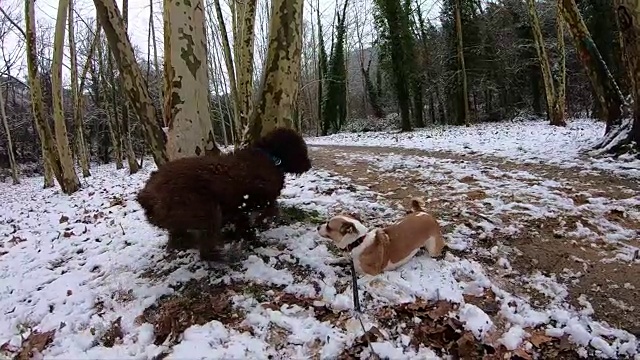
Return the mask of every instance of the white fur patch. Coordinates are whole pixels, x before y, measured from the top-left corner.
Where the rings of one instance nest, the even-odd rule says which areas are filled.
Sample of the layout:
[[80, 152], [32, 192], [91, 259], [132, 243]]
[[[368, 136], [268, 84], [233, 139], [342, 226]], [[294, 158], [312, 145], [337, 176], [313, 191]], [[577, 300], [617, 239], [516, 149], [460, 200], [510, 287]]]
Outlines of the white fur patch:
[[360, 257], [364, 250], [369, 247], [372, 246], [375, 240], [376, 233], [375, 229], [367, 233], [361, 244], [359, 245], [351, 251], [351, 256], [353, 260], [356, 271], [360, 273], [364, 273], [360, 261]]
[[435, 254], [436, 250], [436, 239], [434, 236], [430, 236], [427, 240], [426, 242], [426, 246], [428, 253], [432, 256]]

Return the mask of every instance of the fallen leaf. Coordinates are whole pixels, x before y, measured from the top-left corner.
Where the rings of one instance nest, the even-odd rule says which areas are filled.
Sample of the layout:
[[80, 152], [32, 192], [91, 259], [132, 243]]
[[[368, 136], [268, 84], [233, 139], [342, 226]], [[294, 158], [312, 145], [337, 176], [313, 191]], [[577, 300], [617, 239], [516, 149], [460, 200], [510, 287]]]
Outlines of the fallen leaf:
[[74, 231], [66, 231], [63, 233], [63, 237], [68, 238], [75, 235], [73, 232]]
[[52, 330], [42, 333], [35, 331], [31, 333], [23, 343], [21, 348], [17, 355], [16, 355], [15, 359], [20, 360], [28, 360], [32, 358], [36, 353], [34, 352], [40, 353], [52, 342], [55, 334], [55, 330]]
[[436, 302], [435, 306], [430, 310], [427, 313], [431, 319], [436, 320], [437, 320], [445, 316], [453, 309], [453, 305], [452, 303], [448, 301], [441, 300], [437, 302]]
[[458, 354], [461, 358], [468, 359], [473, 359], [477, 357], [476, 350], [476, 344], [475, 346], [476, 341], [472, 333], [467, 331], [459, 338], [456, 342], [458, 346]]
[[534, 346], [538, 348], [543, 344], [544, 344], [553, 340], [553, 338], [548, 336], [543, 333], [545, 332], [537, 330], [531, 333], [529, 340]]
[[121, 325], [121, 317], [119, 317], [112, 322], [110, 327], [104, 334], [102, 338], [102, 344], [106, 347], [112, 347], [123, 339], [124, 335]]
[[59, 221], [60, 224], [67, 222], [69, 219], [70, 218], [64, 215], [62, 215]]
[[558, 348], [563, 351], [573, 350], [573, 346], [570, 340], [569, 339], [569, 335], [565, 334], [560, 338], [560, 342]]
[[523, 349], [522, 348], [518, 348], [513, 351], [513, 353], [514, 355], [525, 360], [532, 360], [532, 356]]

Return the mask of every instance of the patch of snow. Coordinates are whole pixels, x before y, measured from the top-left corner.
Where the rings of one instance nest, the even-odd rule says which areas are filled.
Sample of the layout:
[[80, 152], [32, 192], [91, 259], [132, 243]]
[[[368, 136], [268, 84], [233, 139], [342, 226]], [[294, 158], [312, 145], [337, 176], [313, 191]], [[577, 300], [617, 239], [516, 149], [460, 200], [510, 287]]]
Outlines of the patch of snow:
[[390, 147], [395, 147], [433, 151], [451, 151], [459, 153], [491, 155], [534, 164], [544, 164], [549, 163], [563, 167], [579, 167], [589, 169], [598, 169], [633, 177], [640, 177], [640, 160], [633, 158], [625, 159], [628, 161], [614, 160], [608, 158], [586, 159], [581, 154], [593, 148], [604, 135], [605, 124], [591, 119], [572, 119], [565, 128], [550, 126], [546, 121], [534, 120], [511, 122], [475, 124], [468, 127], [454, 126], [436, 126], [404, 133], [390, 132], [341, 133], [323, 137], [306, 138], [307, 143], [313, 145], [336, 145]]

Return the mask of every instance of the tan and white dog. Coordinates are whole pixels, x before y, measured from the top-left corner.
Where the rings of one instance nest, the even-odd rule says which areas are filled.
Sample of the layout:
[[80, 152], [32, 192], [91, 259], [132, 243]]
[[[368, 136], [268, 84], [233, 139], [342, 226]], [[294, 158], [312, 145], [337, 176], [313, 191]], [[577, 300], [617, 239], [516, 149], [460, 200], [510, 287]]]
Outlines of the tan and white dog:
[[413, 197], [408, 215], [401, 220], [387, 227], [368, 230], [356, 216], [344, 214], [332, 217], [328, 222], [318, 226], [318, 232], [320, 236], [331, 240], [339, 248], [349, 251], [353, 260], [357, 272], [370, 275], [376, 275], [386, 271], [395, 269], [407, 263], [421, 248], [425, 248], [431, 257], [437, 257], [442, 255], [445, 245], [440, 226], [434, 217], [425, 211], [423, 201]]

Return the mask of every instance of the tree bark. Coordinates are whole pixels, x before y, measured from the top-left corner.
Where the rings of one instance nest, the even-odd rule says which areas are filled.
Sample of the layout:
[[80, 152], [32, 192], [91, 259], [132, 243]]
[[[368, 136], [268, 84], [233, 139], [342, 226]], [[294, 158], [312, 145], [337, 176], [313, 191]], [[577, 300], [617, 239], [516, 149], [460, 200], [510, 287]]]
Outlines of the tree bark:
[[58, 11], [55, 28], [53, 56], [52, 63], [52, 83], [53, 111], [55, 130], [55, 135], [62, 173], [62, 182], [61, 187], [64, 193], [71, 194], [80, 189], [80, 182], [75, 171], [71, 149], [69, 144], [62, 100], [62, 66], [65, 29], [69, 4], [69, 0], [60, 0], [58, 7]]
[[13, 144], [9, 126], [5, 110], [5, 105], [3, 91], [0, 85], [0, 113], [7, 138], [7, 150], [11, 169], [11, 173], [13, 184], [18, 184], [21, 182], [19, 180], [17, 163], [15, 157]]
[[71, 88], [71, 94], [73, 101], [73, 120], [75, 128], [75, 136], [77, 152], [77, 156], [79, 161], [83, 177], [88, 177], [91, 175], [89, 169], [89, 159], [87, 151], [87, 145], [84, 136], [84, 127], [81, 115], [81, 104], [80, 95], [81, 91], [78, 85], [78, 75], [74, 25], [74, 0], [70, 0], [68, 11], [68, 37], [70, 52]]
[[141, 70], [135, 59], [132, 46], [125, 30], [121, 16], [114, 0], [94, 0], [97, 16], [106, 35], [109, 45], [120, 70], [124, 78], [125, 90], [131, 104], [142, 123], [147, 143], [150, 147], [155, 162], [159, 167], [167, 161], [167, 156], [165, 146], [165, 136], [159, 125], [160, 121], [155, 107], [149, 94], [148, 87]]
[[[118, 94], [115, 80], [113, 76], [106, 76], [103, 71], [103, 79], [105, 84], [109, 84], [110, 96], [108, 100], [110, 100], [111, 104], [107, 101], [105, 101], [106, 106], [105, 107], [108, 113], [108, 118], [109, 122], [111, 139], [114, 153], [116, 168], [118, 170], [123, 168], [123, 161], [122, 140], [123, 138], [120, 125], [121, 123], [118, 113]], [[107, 68], [107, 73], [112, 74], [114, 73], [113, 62], [113, 55], [108, 51], [106, 52]]]
[[[554, 79], [552, 75], [551, 68], [544, 41], [537, 11], [535, 7], [535, 0], [527, 0], [528, 9], [534, 41], [544, 84], [547, 109], [547, 113], [550, 120], [550, 124], [556, 126], [567, 126], [564, 117], [564, 109], [563, 102], [559, 98], [560, 93], [556, 91], [556, 87], [554, 83]], [[558, 46], [561, 55], [564, 59], [564, 46], [561, 18], [558, 14], [556, 23], [559, 45], [562, 41], [562, 46]], [[565, 84], [557, 84], [563, 87]]]
[[622, 146], [632, 143], [636, 149], [640, 149], [640, 42], [640, 5], [637, 1], [631, 0], [615, 0], [614, 3], [616, 7], [617, 22], [621, 34], [624, 59], [631, 86], [632, 94], [634, 100], [633, 107], [633, 112], [631, 124], [629, 131], [625, 136], [621, 138], [619, 143], [614, 145], [619, 149], [611, 149], [615, 152], [620, 152]]
[[554, 108], [554, 122], [552, 125], [566, 126], [565, 118], [566, 88], [566, 60], [564, 34], [564, 22], [562, 18], [560, 1], [558, 1], [556, 8], [556, 29], [558, 46], [557, 44], [559, 70], [560, 72], [555, 89]]
[[574, 0], [557, 0], [561, 2], [561, 12], [570, 32], [584, 69], [585, 69], [595, 93], [598, 101], [601, 105], [607, 123], [606, 130], [607, 134], [614, 126], [621, 124], [623, 112], [622, 106], [626, 104], [615, 80], [606, 65], [593, 41]]
[[461, 18], [461, 0], [455, 0], [455, 12], [456, 30], [458, 53], [458, 61], [460, 66], [459, 75], [460, 82], [462, 86], [463, 115], [464, 124], [468, 126], [470, 124], [469, 115], [469, 99], [466, 69], [464, 57], [463, 36]]
[[233, 0], [235, 3], [236, 18], [239, 20], [236, 24], [236, 28], [234, 32], [234, 44], [236, 57], [235, 61], [237, 93], [239, 104], [239, 117], [240, 125], [244, 128], [249, 124], [249, 120], [253, 107], [253, 77], [255, 26], [256, 10], [256, 0]]
[[296, 105], [299, 88], [298, 84], [300, 75], [302, 38], [303, 0], [274, 0], [272, 3], [269, 32], [269, 42], [257, 106], [254, 110], [251, 117], [251, 131], [245, 142], [252, 141], [278, 127], [286, 127], [291, 128], [293, 123], [293, 110]]
[[191, 156], [210, 155], [217, 155], [220, 151], [215, 142], [212, 125], [209, 115], [209, 100], [208, 96], [209, 82], [203, 4], [201, 0], [184, 1], [180, 0], [164, 0], [164, 84], [165, 88], [164, 99], [164, 105], [165, 125], [168, 129], [167, 152], [170, 160]]
[[[121, 105], [122, 113], [121, 129], [123, 137], [122, 139], [129, 169], [129, 174], [133, 174], [138, 172], [139, 168], [133, 147], [131, 135], [131, 131], [129, 121], [130, 112], [129, 109], [129, 101], [124, 97]], [[128, 0], [123, 0], [123, 20], [125, 33], [128, 31]], [[121, 88], [125, 88], [124, 79], [120, 71], [120, 84]]]
[[248, 134], [248, 127], [242, 125], [240, 117], [240, 103], [238, 91], [238, 87], [236, 81], [236, 74], [233, 61], [231, 46], [228, 37], [223, 14], [221, 9], [219, 0], [214, 0], [214, 4], [220, 35], [223, 50], [225, 65], [227, 69], [230, 91], [231, 100], [233, 108], [233, 112], [230, 114], [235, 128], [235, 139], [239, 144], [245, 136], [242, 134]]

